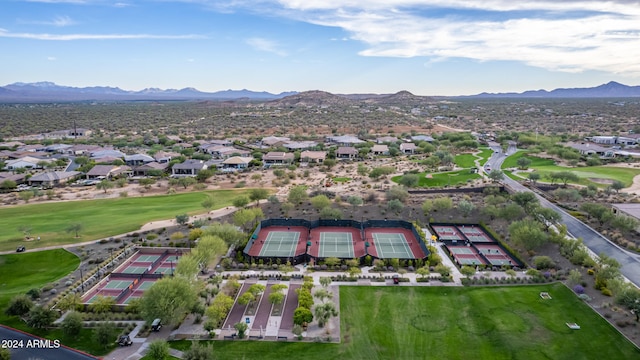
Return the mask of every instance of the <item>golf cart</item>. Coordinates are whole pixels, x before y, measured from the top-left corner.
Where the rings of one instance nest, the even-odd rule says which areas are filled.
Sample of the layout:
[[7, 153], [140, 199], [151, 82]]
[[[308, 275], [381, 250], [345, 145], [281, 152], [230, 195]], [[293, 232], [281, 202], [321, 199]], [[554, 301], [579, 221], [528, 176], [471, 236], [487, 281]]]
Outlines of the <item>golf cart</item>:
[[132, 340], [131, 340], [129, 335], [121, 335], [118, 339], [117, 344], [122, 347], [125, 346], [131, 346], [132, 344]]

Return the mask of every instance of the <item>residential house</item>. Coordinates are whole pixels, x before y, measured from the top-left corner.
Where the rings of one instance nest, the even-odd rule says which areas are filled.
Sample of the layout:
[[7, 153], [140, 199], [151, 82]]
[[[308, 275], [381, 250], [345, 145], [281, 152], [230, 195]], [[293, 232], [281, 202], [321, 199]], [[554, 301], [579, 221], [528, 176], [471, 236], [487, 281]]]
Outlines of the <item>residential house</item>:
[[294, 159], [294, 153], [276, 152], [269, 152], [262, 157], [265, 167], [284, 165], [288, 165], [293, 163]]
[[12, 141], [8, 142], [0, 142], [0, 148], [6, 148], [10, 149], [13, 148], [17, 148], [25, 145], [24, 143], [17, 141]]
[[92, 151], [90, 155], [92, 159], [97, 159], [107, 157], [121, 158], [122, 160], [125, 156], [126, 155], [124, 153], [120, 151], [112, 149], [101, 149], [96, 151]]
[[232, 146], [221, 146], [217, 145], [219, 146], [214, 146], [207, 148], [207, 153], [211, 154], [215, 158], [220, 159], [224, 159], [228, 158], [232, 156], [245, 156], [250, 155], [250, 151], [242, 149], [238, 149]]
[[92, 152], [96, 152], [104, 149], [100, 146], [94, 145], [80, 144], [76, 144], [65, 150], [66, 154], [70, 155], [79, 156], [91, 155]]
[[389, 155], [389, 147], [385, 144], [375, 144], [371, 149], [371, 153], [375, 156], [382, 156]]
[[618, 137], [614, 136], [595, 136], [586, 139], [594, 143], [598, 144], [607, 145], [614, 145], [617, 143], [616, 138]]
[[417, 147], [415, 143], [402, 143], [399, 148], [400, 148], [400, 151], [405, 154], [414, 154], [417, 148]]
[[21, 152], [29, 152], [33, 153], [38, 152], [44, 152], [46, 148], [46, 146], [41, 144], [30, 144], [32, 145], [27, 145], [21, 146], [16, 149], [16, 151]]
[[148, 155], [144, 154], [135, 154], [131, 155], [125, 155], [124, 160], [127, 165], [132, 166], [139, 166], [148, 163], [153, 162], [156, 160], [154, 158]]
[[355, 136], [351, 135], [344, 135], [342, 136], [327, 136], [326, 139], [327, 142], [339, 145], [340, 146], [353, 146], [357, 144], [365, 143], [365, 141], [361, 140]]
[[53, 145], [46, 146], [45, 149], [46, 152], [64, 154], [68, 149], [73, 147], [72, 145], [66, 144], [51, 144]]
[[42, 161], [47, 163], [52, 161], [48, 159], [39, 158], [28, 156], [27, 156], [14, 160], [10, 160], [5, 163], [5, 169], [12, 171], [23, 168], [28, 169], [40, 169], [43, 167], [39, 165]]
[[429, 142], [433, 142], [434, 140], [434, 138], [430, 136], [426, 135], [414, 135], [416, 136], [411, 136], [411, 140], [415, 142], [424, 141]]
[[261, 145], [265, 147], [276, 147], [283, 146], [285, 143], [290, 142], [290, 137], [267, 136], [269, 137], [264, 137], [261, 141]]
[[293, 142], [288, 142], [283, 145], [283, 147], [284, 147], [290, 151], [303, 150], [310, 149], [315, 147], [319, 144], [318, 143], [313, 141], [291, 141]]
[[182, 163], [174, 164], [172, 168], [172, 177], [196, 176], [199, 171], [207, 169], [207, 166], [203, 160], [189, 159]]
[[75, 171], [66, 172], [62, 171], [48, 171], [34, 175], [28, 180], [30, 185], [37, 185], [45, 187], [51, 187], [61, 185], [74, 180], [79, 177], [82, 173]]
[[341, 146], [336, 151], [336, 158], [341, 159], [355, 159], [357, 158], [359, 153], [357, 149], [353, 147]]
[[17, 184], [23, 183], [26, 177], [26, 174], [16, 174], [9, 172], [0, 172], [0, 183], [1, 183], [6, 180], [14, 181]]
[[323, 163], [326, 158], [327, 154], [325, 151], [313, 151], [307, 150], [301, 152], [300, 161], [304, 163]]
[[94, 165], [86, 174], [86, 179], [111, 179], [119, 173], [117, 172], [121, 167], [114, 165]]
[[383, 136], [385, 137], [380, 137], [376, 138], [376, 143], [379, 144], [390, 143], [394, 143], [398, 140], [396, 137], [390, 136]]
[[254, 159], [251, 157], [234, 156], [224, 160], [222, 164], [223, 171], [237, 171], [249, 168], [250, 162]]
[[597, 156], [601, 158], [611, 158], [615, 157], [615, 153], [614, 149], [608, 148], [603, 147], [596, 144], [584, 143], [571, 143], [567, 145], [572, 148], [577, 150], [583, 156]]
[[155, 176], [163, 173], [167, 170], [169, 163], [167, 162], [162, 163], [154, 161], [155, 162], [150, 162], [133, 168], [133, 176]]
[[173, 152], [171, 152], [159, 151], [155, 153], [153, 157], [155, 161], [156, 162], [161, 164], [165, 163], [169, 163], [173, 158], [180, 156], [180, 154]]

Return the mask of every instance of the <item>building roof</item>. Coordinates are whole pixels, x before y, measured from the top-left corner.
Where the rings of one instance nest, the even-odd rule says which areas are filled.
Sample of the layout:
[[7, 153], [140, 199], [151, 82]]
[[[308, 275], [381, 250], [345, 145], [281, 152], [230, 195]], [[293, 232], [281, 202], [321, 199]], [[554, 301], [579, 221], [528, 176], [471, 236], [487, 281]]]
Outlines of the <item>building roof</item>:
[[94, 167], [89, 170], [86, 174], [86, 175], [91, 176], [107, 176], [116, 169], [118, 168], [117, 166], [113, 165], [95, 165]]
[[415, 150], [417, 147], [415, 143], [403, 143], [400, 145], [400, 149], [403, 150]]
[[318, 143], [313, 141], [291, 141], [293, 142], [288, 142], [282, 145], [288, 149], [292, 150], [301, 149], [305, 149], [312, 148], [318, 145]]
[[72, 178], [79, 175], [81, 172], [73, 171], [68, 172], [58, 171], [52, 171], [50, 172], [45, 172], [38, 174], [32, 176], [28, 181], [37, 182], [47, 182]]
[[387, 142], [392, 143], [397, 141], [398, 139], [397, 137], [389, 136], [383, 136], [385, 137], [380, 137], [376, 138], [376, 142], [381, 143]]
[[616, 204], [611, 204], [612, 207], [618, 210], [627, 214], [628, 215], [640, 220], [640, 203], [620, 203]]
[[410, 136], [413, 141], [420, 141], [433, 142], [434, 140], [434, 138], [430, 136], [426, 135], [418, 135], [414, 136]]
[[136, 154], [130, 155], [125, 155], [124, 159], [126, 160], [124, 161], [137, 161], [150, 162], [154, 161], [154, 158], [148, 155], [144, 154], [138, 154], [140, 153]]
[[325, 151], [311, 151], [307, 150], [301, 152], [301, 159], [307, 158], [312, 159], [325, 159], [327, 155]]
[[389, 151], [389, 147], [387, 145], [383, 144], [375, 144], [377, 145], [373, 145], [371, 149], [371, 152], [387, 152]]
[[292, 153], [278, 152], [268, 152], [268, 153], [264, 155], [262, 159], [263, 161], [270, 160], [280, 160], [284, 161], [289, 160], [293, 160], [294, 158], [294, 154]]
[[595, 152], [593, 153], [611, 151], [611, 149], [609, 148], [603, 147], [599, 145], [590, 143], [570, 143], [572, 144], [568, 144], [568, 146], [579, 151], [584, 152]]
[[336, 154], [355, 155], [357, 155], [359, 150], [353, 147], [338, 147], [337, 151], [336, 149]]
[[204, 168], [205, 164], [203, 160], [189, 159], [182, 163], [177, 164], [173, 165], [173, 169], [180, 169], [185, 170], [194, 169], [199, 170]]
[[222, 163], [226, 165], [230, 165], [247, 164], [254, 158], [250, 157], [247, 157], [233, 156], [223, 161]]
[[327, 140], [335, 143], [350, 144], [356, 144], [363, 143], [366, 141], [361, 140], [355, 136], [351, 135], [343, 135], [341, 136], [329, 136], [328, 135]]
[[289, 137], [288, 137], [287, 137], [267, 136], [269, 137], [265, 137], [261, 140], [262, 144], [271, 146], [272, 145], [282, 142], [282, 143], [291, 141]]

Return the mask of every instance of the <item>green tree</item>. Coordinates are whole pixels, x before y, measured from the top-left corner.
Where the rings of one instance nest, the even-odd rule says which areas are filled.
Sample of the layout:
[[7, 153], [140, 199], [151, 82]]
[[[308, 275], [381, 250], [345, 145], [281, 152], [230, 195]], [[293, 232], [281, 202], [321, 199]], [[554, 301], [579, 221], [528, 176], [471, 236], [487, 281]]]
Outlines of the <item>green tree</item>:
[[323, 328], [330, 319], [332, 317], [338, 316], [338, 312], [334, 303], [328, 302], [315, 307], [314, 313], [316, 318], [318, 322], [318, 327]]
[[553, 178], [557, 179], [561, 181], [565, 187], [569, 181], [573, 182], [577, 182], [579, 181], [579, 177], [574, 172], [568, 171], [558, 171], [560, 172], [555, 172], [551, 174]]
[[34, 191], [23, 191], [18, 194], [18, 197], [26, 203], [28, 203], [35, 195]]
[[234, 323], [234, 327], [237, 331], [238, 337], [239, 339], [243, 339], [245, 336], [248, 326], [245, 322], [239, 322], [235, 324]]
[[527, 169], [532, 162], [529, 158], [525, 157], [520, 157], [516, 162], [519, 168], [525, 170], [523, 169]]
[[188, 223], [189, 219], [189, 215], [187, 214], [179, 214], [181, 215], [176, 215], [175, 220], [176, 218], [176, 223], [179, 225], [185, 225]]
[[475, 209], [475, 205], [471, 202], [467, 200], [461, 200], [458, 204], [458, 209], [463, 216], [464, 217], [466, 217], [470, 215]]
[[384, 166], [382, 167], [377, 167], [373, 169], [369, 172], [369, 177], [375, 180], [377, 180], [381, 177], [392, 174], [397, 170], [393, 167], [389, 166]]
[[325, 207], [320, 211], [319, 216], [322, 219], [342, 219], [343, 215], [342, 211], [340, 209], [336, 209], [329, 207]]
[[223, 293], [218, 293], [212, 302], [212, 304], [206, 309], [205, 314], [215, 325], [215, 327], [219, 327], [231, 309], [234, 303], [234, 299], [227, 295]]
[[8, 306], [5, 311], [6, 314], [11, 316], [15, 315], [16, 316], [22, 316], [28, 313], [33, 308], [34, 304], [33, 302], [27, 295], [21, 294], [22, 295], [17, 295], [11, 298]]
[[323, 161], [323, 164], [329, 169], [333, 168], [337, 163], [338, 162], [334, 159], [328, 158]]
[[528, 213], [530, 213], [530, 210], [539, 203], [538, 199], [534, 193], [530, 191], [523, 191], [521, 192], [517, 192], [512, 195], [512, 199], [515, 203], [519, 205]]
[[106, 179], [105, 179], [96, 184], [96, 189], [105, 191], [103, 192], [106, 193], [107, 193], [108, 190], [114, 187], [114, 183]]
[[541, 226], [538, 222], [530, 220], [520, 220], [512, 223], [508, 228], [511, 240], [515, 243], [522, 246], [527, 250], [533, 250], [545, 244], [548, 240], [548, 235], [542, 230]]
[[364, 164], [362, 163], [358, 163], [357, 168], [357, 174], [361, 176], [367, 176], [369, 172], [369, 171], [368, 167]]
[[201, 202], [201, 206], [207, 210], [208, 211], [210, 211], [213, 207], [215, 204], [215, 197], [211, 194], [207, 194], [205, 199]]
[[535, 185], [541, 178], [541, 177], [540, 173], [536, 172], [532, 172], [528, 174], [528, 179]]
[[618, 180], [614, 180], [611, 185], [611, 188], [617, 193], [625, 187], [624, 183]]
[[398, 200], [403, 203], [408, 199], [409, 195], [408, 191], [407, 190], [404, 186], [392, 186], [391, 188], [387, 190], [386, 195], [387, 200]]
[[340, 264], [341, 260], [339, 258], [335, 257], [327, 257], [329, 258], [325, 258], [325, 265], [326, 265], [331, 269]]
[[304, 201], [308, 198], [307, 191], [305, 186], [294, 186], [289, 192], [288, 197], [288, 201], [293, 204], [298, 204]]
[[202, 183], [204, 183], [205, 182], [215, 174], [215, 170], [211, 169], [207, 169], [203, 170], [199, 170], [196, 175], [196, 181]]
[[437, 211], [442, 211], [451, 209], [453, 207], [453, 203], [451, 198], [447, 197], [441, 197], [433, 200], [433, 208]]
[[433, 201], [429, 199], [426, 199], [422, 204], [421, 206], [423, 213], [424, 216], [429, 216], [434, 207]]
[[332, 281], [330, 277], [320, 277], [319, 281], [322, 287], [326, 288], [330, 285]]
[[142, 318], [149, 322], [157, 318], [162, 319], [163, 323], [172, 326], [178, 324], [185, 314], [187, 314], [197, 300], [197, 294], [195, 289], [192, 284], [178, 277], [165, 277], [155, 282], [142, 296], [140, 306]]
[[193, 249], [191, 253], [181, 256], [177, 263], [178, 264], [174, 264], [175, 270], [175, 275], [180, 277], [189, 281], [194, 280], [200, 270], [200, 264], [196, 256], [199, 252], [197, 248]]
[[16, 182], [12, 180], [8, 179], [3, 181], [0, 184], [0, 189], [5, 190], [11, 190], [16, 188], [17, 186]]
[[318, 299], [322, 302], [324, 303], [327, 300], [333, 298], [333, 294], [325, 288], [321, 288], [321, 289], [316, 290], [313, 296]]
[[396, 199], [393, 199], [388, 201], [387, 205], [387, 209], [392, 212], [393, 212], [397, 215], [403, 210], [404, 206], [404, 205], [400, 200]]
[[60, 309], [65, 311], [70, 310], [80, 311], [84, 307], [82, 299], [80, 295], [72, 292], [65, 296], [58, 302], [56, 306]]
[[398, 182], [399, 184], [404, 186], [408, 188], [412, 188], [418, 186], [419, 182], [419, 176], [416, 174], [409, 173], [404, 175], [403, 175]]
[[504, 177], [504, 173], [500, 170], [496, 169], [492, 169], [487, 175], [492, 182], [497, 182], [501, 181]]
[[69, 233], [75, 233], [75, 238], [79, 238], [79, 234], [80, 232], [83, 228], [84, 227], [83, 224], [79, 223], [73, 223], [68, 226], [67, 225], [66, 232]]
[[144, 189], [148, 190], [152, 188], [150, 187], [156, 183], [156, 180], [152, 178], [143, 178], [139, 180], [139, 184], [144, 187]]
[[236, 197], [232, 202], [235, 207], [239, 208], [243, 208], [248, 205], [250, 201], [248, 197], [244, 196], [238, 196], [240, 197]]
[[298, 307], [294, 312], [294, 319], [293, 317], [294, 324], [305, 326], [309, 323], [313, 321], [313, 314], [310, 309], [303, 307]]
[[94, 301], [90, 304], [90, 310], [95, 313], [104, 313], [112, 311], [112, 310], [116, 303], [115, 298], [107, 296], [98, 295]]
[[250, 190], [249, 196], [250, 200], [254, 201], [256, 202], [256, 206], [258, 206], [260, 200], [266, 199], [269, 195], [269, 191], [267, 189], [261, 188], [254, 188]]
[[11, 360], [11, 353], [9, 349], [2, 347], [0, 347], [0, 360]]
[[416, 272], [422, 278], [429, 275], [430, 274], [430, 270], [429, 270], [428, 266], [424, 266], [417, 269]]
[[310, 200], [311, 203], [314, 208], [319, 211], [320, 210], [331, 205], [331, 200], [325, 195], [320, 194], [322, 195], [313, 196]]
[[476, 271], [475, 267], [474, 267], [466, 265], [460, 269], [461, 274], [468, 278], [471, 278], [474, 274], [475, 276]]
[[63, 334], [69, 337], [73, 337], [79, 334], [82, 328], [83, 324], [83, 320], [82, 316], [79, 312], [75, 311], [70, 311], [65, 317], [61, 323], [60, 327], [61, 327]]
[[153, 360], [163, 360], [169, 357], [170, 353], [169, 351], [169, 347], [168, 343], [164, 340], [155, 340], [150, 343], [147, 351], [146, 356]]
[[56, 318], [56, 314], [54, 311], [39, 305], [34, 307], [29, 311], [27, 319], [27, 325], [33, 328], [38, 329], [44, 329], [50, 327], [53, 323]]
[[186, 189], [190, 186], [194, 185], [198, 182], [197, 181], [195, 178], [188, 176], [184, 176], [186, 177], [181, 177], [177, 179], [177, 184], [181, 186], [183, 186], [184, 189]]

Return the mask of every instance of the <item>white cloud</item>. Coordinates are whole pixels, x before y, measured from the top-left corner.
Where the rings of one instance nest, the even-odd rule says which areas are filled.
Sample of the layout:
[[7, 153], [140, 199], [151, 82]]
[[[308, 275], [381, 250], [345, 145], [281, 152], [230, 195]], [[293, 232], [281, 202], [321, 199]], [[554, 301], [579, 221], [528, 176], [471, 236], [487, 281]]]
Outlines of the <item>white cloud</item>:
[[48, 3], [60, 3], [79, 4], [86, 4], [90, 2], [91, 1], [85, 0], [25, 0], [28, 2]]
[[262, 38], [255, 37], [251, 38], [245, 40], [246, 43], [251, 46], [255, 49], [261, 51], [268, 52], [276, 54], [280, 56], [286, 56], [287, 53], [280, 49], [277, 43], [271, 40], [266, 39]]
[[15, 38], [39, 40], [61, 41], [82, 40], [99, 40], [144, 39], [165, 39], [169, 40], [192, 39], [202, 39], [206, 37], [199, 35], [163, 35], [141, 34], [57, 34], [35, 33], [13, 33], [0, 28], [0, 38]]
[[50, 56], [46, 58], [48, 59], [46, 60], [52, 61], [56, 61], [57, 59], [56, 57]]
[[482, 61], [501, 60], [516, 61], [547, 69], [571, 72], [594, 70], [640, 76], [640, 7], [638, 1], [567, 0], [563, 1], [503, 0], [470, 1], [456, 0], [277, 0], [281, 8], [273, 11], [296, 19], [323, 26], [338, 27], [349, 33], [352, 39], [365, 43], [369, 47], [359, 53], [363, 56], [403, 57], [423, 56], [436, 59], [460, 57]]
[[29, 24], [42, 25], [60, 27], [64, 27], [76, 24], [77, 23], [68, 16], [58, 16], [51, 20], [47, 21], [40, 21], [22, 20], [18, 20], [18, 23], [25, 24]]

